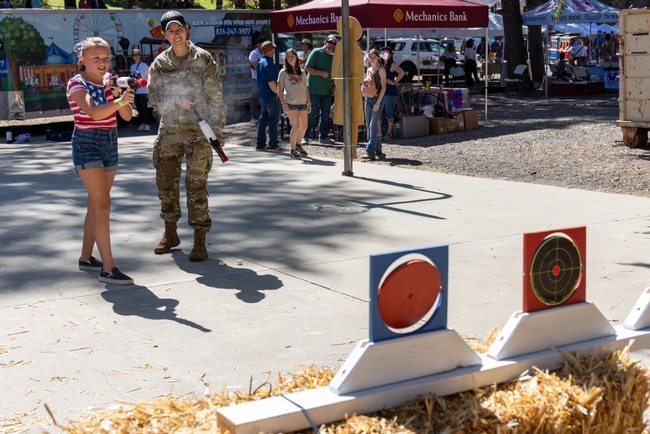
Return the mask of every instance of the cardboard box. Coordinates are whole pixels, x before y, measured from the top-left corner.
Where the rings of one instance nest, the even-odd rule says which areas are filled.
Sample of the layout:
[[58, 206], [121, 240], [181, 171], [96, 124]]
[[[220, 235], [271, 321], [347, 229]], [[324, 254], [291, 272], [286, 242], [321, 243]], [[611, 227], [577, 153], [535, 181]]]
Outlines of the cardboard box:
[[451, 117], [446, 117], [447, 127], [450, 132], [461, 131], [465, 131], [464, 112], [459, 112], [455, 118]]
[[423, 115], [412, 115], [410, 116], [402, 116], [396, 121], [394, 126], [396, 137], [405, 139], [406, 138], [419, 137], [423, 136], [425, 129], [424, 124], [427, 118]]
[[430, 126], [428, 118], [425, 118], [425, 120], [423, 123], [424, 128], [423, 135], [426, 136], [430, 135]]
[[435, 135], [447, 133], [449, 132], [446, 121], [447, 118], [443, 117], [434, 117], [429, 119], [429, 130], [431, 135]]
[[464, 121], [466, 130], [478, 128], [478, 113], [476, 110], [472, 109], [470, 110], [463, 110]]
[[465, 125], [464, 116], [463, 112], [458, 112], [456, 117], [439, 117], [429, 118], [429, 129], [431, 135], [442, 134], [457, 131], [461, 131], [465, 130]]

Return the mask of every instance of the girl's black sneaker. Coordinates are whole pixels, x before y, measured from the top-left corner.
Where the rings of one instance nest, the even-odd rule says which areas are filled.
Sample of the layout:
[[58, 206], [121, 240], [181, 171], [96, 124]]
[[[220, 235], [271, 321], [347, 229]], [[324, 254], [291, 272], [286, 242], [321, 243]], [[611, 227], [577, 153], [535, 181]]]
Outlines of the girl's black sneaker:
[[103, 268], [103, 263], [92, 256], [87, 260], [85, 261], [79, 259], [79, 268], [80, 270], [91, 271], [101, 271]]
[[127, 285], [134, 284], [134, 280], [128, 276], [119, 271], [118, 267], [114, 267], [110, 272], [100, 271], [99, 281], [105, 283], [119, 285]]
[[296, 146], [296, 150], [301, 154], [307, 156], [308, 154], [306, 150], [305, 150], [301, 144], [297, 144]]

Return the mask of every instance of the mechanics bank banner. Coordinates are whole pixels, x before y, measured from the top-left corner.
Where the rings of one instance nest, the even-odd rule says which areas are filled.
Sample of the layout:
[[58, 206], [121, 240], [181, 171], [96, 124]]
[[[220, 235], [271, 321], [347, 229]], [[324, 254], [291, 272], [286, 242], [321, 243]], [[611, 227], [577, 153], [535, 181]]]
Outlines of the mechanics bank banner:
[[[388, 2], [384, 0], [351, 0], [349, 9], [350, 15], [356, 18], [363, 28], [418, 29], [486, 27], [488, 23], [488, 10], [487, 6], [462, 1], [450, 0], [434, 2], [418, 0], [406, 1], [401, 5], [394, 1]], [[271, 16], [271, 26], [273, 32], [299, 33], [304, 32], [335, 31], [337, 23], [341, 15], [340, 1], [324, 0], [319, 0], [282, 11], [272, 11]]]

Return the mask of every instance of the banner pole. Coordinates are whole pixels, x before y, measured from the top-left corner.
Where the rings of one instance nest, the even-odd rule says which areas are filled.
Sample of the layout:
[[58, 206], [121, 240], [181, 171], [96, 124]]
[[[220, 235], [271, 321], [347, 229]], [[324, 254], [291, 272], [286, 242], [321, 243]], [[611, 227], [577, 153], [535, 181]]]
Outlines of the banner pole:
[[350, 69], [350, 40], [349, 17], [349, 0], [342, 0], [341, 6], [342, 10], [342, 39], [343, 51], [342, 55], [343, 65], [343, 78], [342, 82], [343, 88], [343, 103], [344, 123], [343, 127], [344, 137], [344, 167], [343, 176], [354, 176], [353, 170], [352, 125], [352, 110], [350, 86], [351, 84]]

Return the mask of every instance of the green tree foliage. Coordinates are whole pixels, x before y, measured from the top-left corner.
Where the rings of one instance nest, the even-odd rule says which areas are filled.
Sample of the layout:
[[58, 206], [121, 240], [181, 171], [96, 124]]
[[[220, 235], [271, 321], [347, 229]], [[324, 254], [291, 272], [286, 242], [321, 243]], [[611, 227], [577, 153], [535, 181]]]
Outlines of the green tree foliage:
[[0, 37], [4, 42], [5, 51], [10, 59], [11, 69], [11, 73], [15, 86], [19, 81], [19, 66], [25, 64], [33, 64], [38, 65], [43, 63], [46, 59], [46, 53], [47, 47], [42, 37], [35, 27], [21, 18], [10, 16], [6, 16], [0, 23]]

